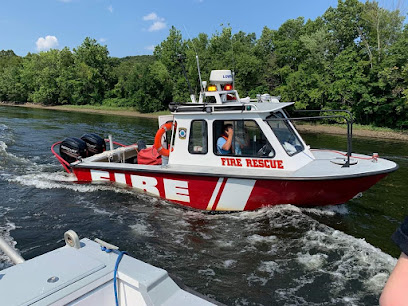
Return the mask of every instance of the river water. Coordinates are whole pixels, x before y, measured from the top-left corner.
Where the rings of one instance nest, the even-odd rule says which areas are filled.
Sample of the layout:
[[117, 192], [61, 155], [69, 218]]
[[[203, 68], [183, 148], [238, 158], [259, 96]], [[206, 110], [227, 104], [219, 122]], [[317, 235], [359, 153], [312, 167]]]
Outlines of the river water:
[[[143, 139], [148, 143], [152, 143], [157, 126], [157, 120], [0, 106], [0, 234], [27, 259], [34, 257], [63, 245], [63, 233], [69, 229], [75, 230], [80, 237], [99, 238], [117, 245], [134, 257], [164, 269], [188, 286], [227, 305], [375, 305], [400, 252], [390, 241], [390, 236], [407, 212], [408, 143], [356, 137], [353, 142], [354, 152], [368, 154], [378, 152], [380, 156], [397, 162], [400, 168], [372, 188], [348, 202], [338, 206], [314, 208], [300, 208], [289, 205], [267, 208], [252, 212], [212, 214], [186, 208], [130, 190], [110, 185], [96, 185], [76, 184], [74, 178], [65, 173], [50, 151], [50, 145], [68, 136], [80, 137], [84, 132], [94, 132], [106, 137], [110, 132], [116, 141], [127, 144]], [[313, 148], [346, 149], [346, 137], [317, 134], [303, 134], [306, 140]], [[11, 265], [10, 261], [0, 253], [0, 269]]]

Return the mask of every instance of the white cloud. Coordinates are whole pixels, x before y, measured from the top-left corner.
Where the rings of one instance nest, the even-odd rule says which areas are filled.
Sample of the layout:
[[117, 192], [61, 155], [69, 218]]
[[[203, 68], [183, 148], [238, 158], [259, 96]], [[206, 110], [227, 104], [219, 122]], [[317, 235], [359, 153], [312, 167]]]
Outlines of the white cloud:
[[108, 9], [110, 13], [113, 13], [113, 6], [111, 5], [109, 5], [107, 9]]
[[156, 13], [153, 12], [143, 17], [143, 20], [148, 21], [152, 21], [153, 19], [153, 21], [158, 19], [158, 17]]
[[149, 32], [162, 30], [162, 29], [166, 28], [166, 23], [161, 21], [157, 21], [155, 22], [150, 26], [148, 30]]
[[167, 26], [164, 18], [159, 17], [156, 13], [153, 12], [143, 17], [143, 20], [146, 21], [153, 21], [153, 22], [148, 29], [149, 32], [158, 31], [163, 29]]
[[107, 41], [107, 38], [101, 38], [100, 37], [99, 42], [103, 43]]
[[36, 41], [37, 50], [40, 51], [44, 51], [48, 50], [52, 48], [56, 48], [58, 45], [58, 39], [54, 36], [47, 35], [45, 38], [41, 37]]
[[155, 45], [149, 45], [151, 46], [146, 46], [145, 49], [149, 51], [154, 51], [155, 47]]

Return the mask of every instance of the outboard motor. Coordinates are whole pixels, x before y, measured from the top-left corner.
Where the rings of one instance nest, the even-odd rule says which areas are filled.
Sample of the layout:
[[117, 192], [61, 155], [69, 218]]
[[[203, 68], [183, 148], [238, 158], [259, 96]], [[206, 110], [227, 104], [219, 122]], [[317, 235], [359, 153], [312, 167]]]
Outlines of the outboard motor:
[[94, 133], [86, 133], [88, 134], [84, 134], [81, 138], [86, 143], [88, 152], [88, 156], [92, 156], [103, 152], [106, 150], [106, 145], [105, 140], [98, 135]]
[[70, 137], [65, 139], [61, 142], [60, 147], [60, 156], [69, 163], [75, 162], [76, 161], [81, 158], [84, 158], [88, 156], [87, 145], [84, 141], [78, 138], [72, 137]]

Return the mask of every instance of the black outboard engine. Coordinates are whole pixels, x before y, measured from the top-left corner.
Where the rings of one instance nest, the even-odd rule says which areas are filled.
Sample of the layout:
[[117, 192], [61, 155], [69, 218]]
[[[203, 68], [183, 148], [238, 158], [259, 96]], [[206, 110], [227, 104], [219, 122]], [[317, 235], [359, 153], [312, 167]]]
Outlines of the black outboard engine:
[[81, 138], [86, 143], [88, 151], [88, 156], [92, 156], [103, 152], [106, 150], [106, 145], [105, 140], [98, 135], [94, 133], [86, 133], [88, 134], [84, 134]]
[[84, 158], [88, 156], [87, 145], [84, 141], [78, 138], [72, 137], [70, 137], [65, 139], [61, 142], [60, 147], [60, 156], [69, 163], [75, 162], [77, 160], [81, 158]]

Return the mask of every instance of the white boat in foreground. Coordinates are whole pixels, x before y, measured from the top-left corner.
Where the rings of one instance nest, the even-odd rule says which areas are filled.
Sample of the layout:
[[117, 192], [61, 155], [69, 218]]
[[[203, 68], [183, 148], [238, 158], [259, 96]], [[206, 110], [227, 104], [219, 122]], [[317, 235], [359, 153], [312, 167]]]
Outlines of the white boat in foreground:
[[[66, 246], [26, 261], [0, 237], [0, 249], [17, 264], [0, 271], [0, 305], [99, 305], [198, 305], [211, 305], [220, 304], [181, 289], [169, 276], [166, 271], [123, 254], [116, 247], [98, 239], [94, 242], [86, 238], [79, 240], [75, 232], [69, 231], [64, 234]], [[100, 250], [104, 247], [106, 251]]]

